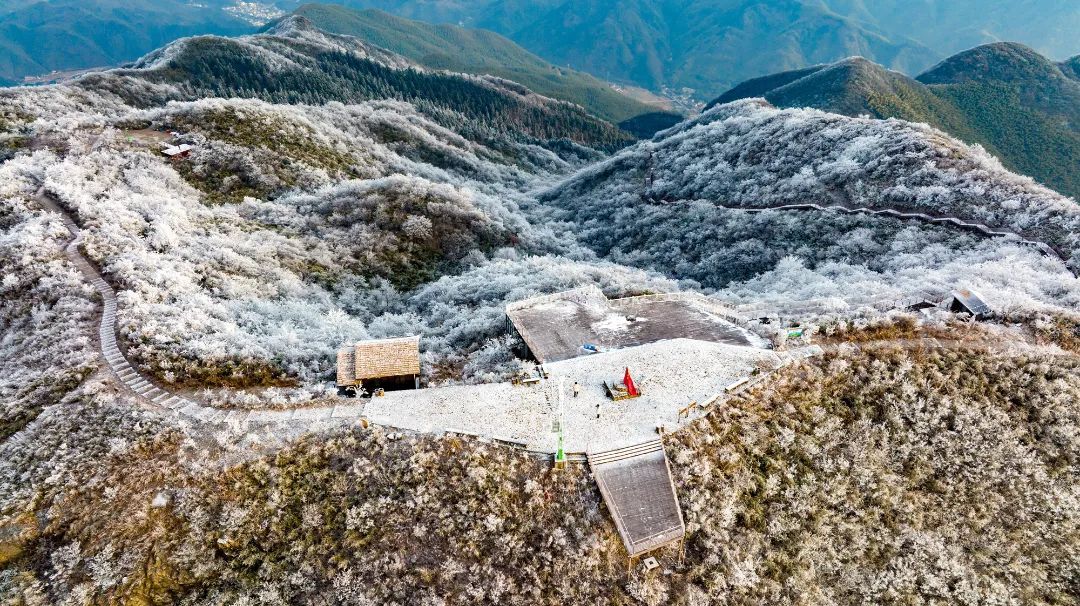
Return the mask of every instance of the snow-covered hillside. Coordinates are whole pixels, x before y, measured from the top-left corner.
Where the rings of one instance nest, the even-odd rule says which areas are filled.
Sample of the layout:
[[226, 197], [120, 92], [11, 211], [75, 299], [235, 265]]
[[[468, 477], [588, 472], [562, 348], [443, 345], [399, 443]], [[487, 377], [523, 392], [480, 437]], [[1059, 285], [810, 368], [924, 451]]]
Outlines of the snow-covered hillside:
[[[481, 145], [433, 122], [407, 103], [388, 101], [316, 106], [277, 105], [258, 100], [220, 99], [170, 103], [162, 107], [136, 110], [107, 95], [66, 87], [8, 90], [0, 100], [9, 115], [22, 117], [16, 126], [21, 147], [0, 169], [9, 175], [6, 206], [28, 209], [39, 186], [73, 212], [86, 235], [85, 250], [120, 291], [119, 326], [131, 357], [168, 384], [196, 387], [290, 385], [319, 386], [333, 368], [333, 353], [341, 343], [362, 338], [416, 333], [425, 334], [425, 360], [433, 378], [473, 379], [514, 368], [502, 337], [501, 309], [507, 300], [584, 284], [600, 284], [613, 295], [676, 287], [664, 278], [600, 261], [560, 228], [530, 221], [520, 209], [540, 182], [567, 174], [573, 166], [549, 149], [504, 139]], [[178, 131], [195, 149], [184, 159], [169, 161], [155, 142], [169, 131]]]
[[676, 278], [688, 278], [744, 296], [767, 294], [800, 298], [897, 291], [968, 284], [992, 292], [1000, 306], [1080, 305], [1080, 287], [1060, 262], [1005, 239], [990, 239], [965, 230], [879, 216], [864, 216], [812, 211], [742, 212], [740, 208], [767, 208], [799, 203], [907, 210], [960, 219], [1008, 230], [1055, 246], [1074, 271], [1080, 267], [1080, 207], [1071, 200], [1003, 169], [998, 161], [978, 147], [967, 146], [927, 126], [898, 121], [849, 118], [813, 110], [780, 110], [758, 99], [717, 106], [706, 113], [578, 172], [574, 177], [540, 194], [541, 201], [556, 210], [543, 215], [572, 224], [581, 242], [612, 261], [669, 271]]
[[[501, 307], [513, 298], [598, 282], [613, 295], [702, 284], [736, 300], [898, 294], [925, 287], [981, 289], [1002, 310], [1076, 307], [1080, 289], [1060, 263], [1027, 247], [958, 229], [891, 218], [810, 211], [747, 213], [738, 210], [810, 201], [923, 210], [1003, 226], [1050, 241], [1068, 256], [1077, 246], [1080, 218], [1074, 203], [1000, 168], [994, 159], [926, 127], [899, 122], [854, 119], [812, 111], [775, 109], [754, 101], [726, 105], [580, 171], [551, 150], [507, 140], [484, 145], [431, 120], [406, 102], [384, 101], [316, 106], [275, 104], [253, 99], [206, 99], [137, 110], [110, 95], [69, 86], [8, 91], [0, 100], [21, 122], [23, 148], [2, 167], [11, 174], [32, 175], [8, 203], [23, 205], [39, 185], [74, 212], [86, 231], [86, 251], [120, 289], [119, 325], [132, 357], [165, 382], [194, 386], [316, 385], [328, 377], [337, 344], [359, 338], [423, 333], [430, 376], [470, 380], [512, 368], [502, 333]], [[176, 130], [195, 147], [189, 158], [168, 162], [142, 133]], [[567, 179], [549, 190], [543, 184]]]
[[[0, 603], [365, 604], [565, 604], [1070, 603], [1077, 592], [1080, 286], [1058, 255], [1077, 270], [1080, 216], [1075, 203], [1001, 168], [994, 159], [925, 126], [772, 108], [756, 100], [725, 105], [641, 143], [574, 106], [537, 97], [514, 83], [425, 71], [291, 20], [270, 33], [242, 39], [196, 38], [177, 43], [134, 66], [55, 86], [0, 90]], [[818, 326], [813, 358], [740, 346], [708, 347], [672, 341], [553, 363], [538, 387], [505, 381], [526, 365], [507, 327], [507, 303], [582, 286], [597, 286], [607, 297], [699, 290], [736, 302], [900, 295], [922, 288], [977, 288], [999, 314], [987, 323], [860, 308], [845, 318], [800, 318]], [[506, 441], [505, 427], [534, 430], [537, 443], [589, 448], [593, 437], [664, 445], [687, 531], [685, 543], [654, 552], [664, 571], [628, 569], [618, 531], [584, 467], [553, 470], [533, 456], [463, 436], [467, 431]], [[352, 340], [420, 334], [422, 383], [505, 383], [393, 394], [375, 403], [333, 395], [337, 347]], [[912, 211], [973, 221], [1051, 245], [1052, 252], [960, 225], [857, 212], [765, 209], [794, 203]], [[787, 338], [788, 326], [754, 324], [711, 298], [701, 313]], [[606, 383], [631, 367], [645, 397], [609, 402]], [[612, 318], [618, 326], [680, 324], [672, 314], [641, 315], [626, 306]], [[572, 380], [586, 389], [572, 407], [555, 406]]]

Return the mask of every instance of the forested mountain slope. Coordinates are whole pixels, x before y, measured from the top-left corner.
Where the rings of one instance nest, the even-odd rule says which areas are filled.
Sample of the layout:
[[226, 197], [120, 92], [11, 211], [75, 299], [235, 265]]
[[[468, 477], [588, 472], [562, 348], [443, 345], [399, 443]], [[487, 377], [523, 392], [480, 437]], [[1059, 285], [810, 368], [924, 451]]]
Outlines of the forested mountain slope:
[[55, 70], [68, 70], [117, 65], [134, 59], [180, 37], [201, 34], [236, 35], [253, 31], [252, 26], [222, 10], [219, 2], [209, 6], [174, 0], [161, 0], [133, 3], [116, 0], [50, 0], [0, 8], [0, 79], [17, 81], [28, 75], [40, 75]]
[[[267, 33], [243, 38], [199, 37], [181, 40], [141, 59], [130, 68], [99, 74], [79, 80], [82, 87], [118, 91], [130, 103], [141, 106], [160, 104], [169, 99], [195, 99], [208, 96], [247, 97], [287, 103], [353, 102], [376, 99], [395, 99], [412, 102], [436, 120], [468, 137], [503, 136], [525, 137], [547, 145], [575, 144], [611, 150], [632, 140], [632, 136], [570, 104], [542, 97], [517, 84], [500, 79], [429, 71], [398, 55], [347, 36], [337, 36], [320, 31], [304, 18], [296, 16], [283, 20]], [[126, 86], [123, 82], [132, 77], [156, 86]]]
[[1059, 64], [1059, 67], [1066, 76], [1076, 80], [1080, 81], [1080, 54]]
[[[951, 131], [968, 127], [961, 114], [946, 101], [937, 98], [928, 87], [901, 73], [889, 70], [862, 57], [852, 57], [835, 63], [764, 76], [743, 82], [707, 104], [706, 108], [740, 99], [763, 97], [773, 104], [783, 107], [811, 107], [850, 116], [870, 115], [881, 118], [896, 117], [912, 121], [945, 122]], [[901, 114], [894, 116], [886, 115], [890, 108]]]
[[429, 68], [474, 74], [488, 74], [519, 83], [542, 95], [577, 103], [593, 114], [616, 123], [657, 109], [630, 98], [614, 90], [611, 85], [585, 73], [555, 66], [534, 55], [507, 39], [491, 31], [463, 28], [449, 24], [432, 25], [395, 16], [379, 10], [359, 11], [327, 4], [310, 4], [299, 7], [294, 14], [305, 17], [322, 30], [333, 33], [355, 36], [371, 44], [393, 51]]
[[1080, 82], [1066, 75], [1067, 63], [1056, 64], [1021, 44], [999, 43], [978, 47], [951, 57], [914, 79], [861, 58], [848, 59], [833, 64], [760, 77], [744, 82], [714, 100], [709, 106], [742, 98], [763, 97], [780, 107], [813, 107], [850, 116], [894, 117], [912, 121], [929, 123], [969, 143], [979, 143], [1010, 167], [1068, 195], [1080, 198], [1080, 115]]
[[[584, 170], [540, 197], [558, 209], [555, 218], [573, 223], [582, 241], [606, 257], [630, 264], [661, 269], [717, 287], [746, 280], [770, 289], [763, 275], [791, 254], [800, 259], [772, 279], [790, 289], [793, 279], [808, 294], [821, 287], [830, 296], [844, 291], [829, 268], [836, 263], [862, 265], [861, 270], [845, 269], [873, 286], [874, 292], [964, 281], [1005, 279], [1011, 262], [986, 248], [998, 246], [960, 233], [879, 217], [862, 217], [816, 212], [745, 214], [739, 208], [766, 208], [795, 203], [841, 204], [852, 207], [895, 208], [977, 221], [1033, 235], [1060, 249], [1075, 271], [1080, 263], [1080, 207], [1060, 195], [1003, 169], [999, 162], [978, 148], [971, 148], [927, 126], [892, 120], [855, 119], [813, 110], [781, 110], [755, 99], [715, 106], [702, 115]], [[1053, 278], [1036, 287], [1047, 301], [1056, 297], [1062, 281]], [[933, 256], [934, 261], [914, 261], [912, 254]], [[909, 274], [912, 264], [933, 269]]]

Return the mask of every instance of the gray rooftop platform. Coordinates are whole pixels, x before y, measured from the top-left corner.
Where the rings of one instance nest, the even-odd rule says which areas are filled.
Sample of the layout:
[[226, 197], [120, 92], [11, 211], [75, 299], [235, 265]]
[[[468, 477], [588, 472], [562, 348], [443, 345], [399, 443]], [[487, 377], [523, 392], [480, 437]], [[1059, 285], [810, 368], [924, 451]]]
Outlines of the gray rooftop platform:
[[604, 500], [630, 557], [648, 552], [680, 540], [685, 535], [685, 527], [663, 446], [659, 439], [642, 444], [588, 455], [590, 466]]
[[679, 293], [641, 296], [610, 300], [596, 287], [587, 287], [561, 293], [519, 301], [507, 307], [507, 316], [513, 328], [523, 339], [534, 357], [541, 362], [554, 362], [588, 354], [582, 347], [586, 342], [607, 349], [618, 349], [671, 339], [684, 338], [735, 345], [754, 346], [745, 331], [736, 324], [740, 319], [732, 308], [698, 293]]

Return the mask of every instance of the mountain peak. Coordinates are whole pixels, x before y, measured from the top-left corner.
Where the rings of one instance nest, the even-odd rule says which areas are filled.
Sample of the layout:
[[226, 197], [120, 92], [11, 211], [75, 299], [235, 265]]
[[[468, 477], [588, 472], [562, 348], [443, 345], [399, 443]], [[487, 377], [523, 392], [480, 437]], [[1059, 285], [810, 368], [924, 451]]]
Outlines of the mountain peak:
[[897, 89], [922, 86], [900, 73], [892, 71], [861, 56], [852, 56], [836, 62], [778, 74], [748, 81], [737, 86], [712, 102], [709, 106], [749, 97], [765, 97], [769, 102], [782, 107], [812, 106], [847, 115], [878, 114], [876, 110], [867, 103], [867, 99], [875, 97], [897, 96]]
[[1055, 64], [1031, 48], [1022, 44], [1011, 42], [996, 42], [976, 47], [949, 57], [917, 77], [918, 81], [928, 84], [955, 84], [974, 80], [1010, 82], [1060, 77], [1062, 74]]
[[370, 60], [392, 69], [419, 68], [415, 63], [395, 53], [350, 36], [333, 34], [320, 29], [311, 20], [299, 15], [289, 15], [271, 24], [260, 33], [230, 38], [208, 35], [196, 36], [180, 39], [150, 53], [132, 63], [131, 68], [146, 70], [158, 69], [174, 64], [178, 61], [196, 59], [209, 53], [229, 58], [244, 56], [263, 63], [269, 68], [278, 69], [285, 67], [298, 68], [302, 66], [311, 67], [313, 60], [301, 47], [323, 51], [339, 52]]
[[263, 32], [268, 35], [289, 36], [311, 32], [319, 32], [318, 28], [311, 20], [304, 16], [294, 13], [281, 18], [268, 26]]
[[315, 22], [303, 15], [292, 14], [282, 18], [271, 25], [263, 32], [262, 36], [272, 36], [306, 43], [321, 47], [354, 54], [365, 58], [372, 59], [389, 67], [397, 68], [416, 67], [415, 63], [394, 52], [366, 42], [356, 37], [329, 32], [321, 28]]
[[845, 115], [900, 119], [930, 124], [968, 142], [979, 143], [1013, 169], [1027, 173], [1071, 196], [1080, 194], [1080, 183], [1075, 176], [1075, 155], [1080, 146], [1080, 56], [1056, 64], [1023, 44], [997, 43], [976, 47], [944, 60], [917, 80], [857, 56], [837, 62], [758, 78], [740, 84], [713, 101], [712, 105], [749, 97], [763, 97], [773, 105], [786, 108], [811, 107]]

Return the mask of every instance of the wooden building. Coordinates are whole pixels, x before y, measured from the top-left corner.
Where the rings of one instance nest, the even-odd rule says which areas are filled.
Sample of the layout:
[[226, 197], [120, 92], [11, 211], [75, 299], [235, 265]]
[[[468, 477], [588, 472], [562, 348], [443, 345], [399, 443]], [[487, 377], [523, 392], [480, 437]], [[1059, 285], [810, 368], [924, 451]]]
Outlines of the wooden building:
[[377, 388], [390, 389], [418, 388], [420, 371], [419, 348], [420, 336], [410, 336], [397, 338], [364, 340], [339, 348], [337, 355], [337, 385], [340, 390], [355, 393], [362, 387], [370, 391]]

